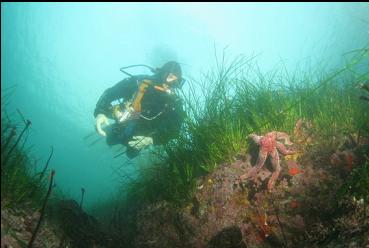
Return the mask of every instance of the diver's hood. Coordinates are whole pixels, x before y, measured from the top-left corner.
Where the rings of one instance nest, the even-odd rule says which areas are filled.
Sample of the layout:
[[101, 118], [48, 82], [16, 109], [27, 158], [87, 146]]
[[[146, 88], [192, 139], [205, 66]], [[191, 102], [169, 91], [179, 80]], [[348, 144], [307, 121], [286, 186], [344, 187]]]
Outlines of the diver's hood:
[[177, 88], [181, 88], [184, 82], [184, 80], [182, 77], [182, 72], [181, 67], [178, 62], [172, 61], [168, 61], [170, 62], [165, 63], [162, 67], [157, 69], [157, 71], [156, 75], [157, 75], [160, 82], [165, 82], [167, 77], [171, 73], [177, 76], [178, 79], [172, 85], [172, 86]]
[[134, 67], [142, 66], [148, 68], [153, 74], [154, 72], [153, 78], [155, 78], [158, 82], [156, 83], [164, 83], [169, 74], [172, 73], [177, 76], [177, 80], [171, 84], [171, 86], [177, 88], [181, 88], [185, 81], [185, 80], [182, 76], [182, 72], [181, 67], [179, 63], [174, 61], [170, 61], [166, 63], [160, 68], [155, 69], [149, 66], [142, 64], [132, 65], [120, 68], [120, 71], [131, 77], [135, 77], [134, 76], [126, 71], [126, 69]]

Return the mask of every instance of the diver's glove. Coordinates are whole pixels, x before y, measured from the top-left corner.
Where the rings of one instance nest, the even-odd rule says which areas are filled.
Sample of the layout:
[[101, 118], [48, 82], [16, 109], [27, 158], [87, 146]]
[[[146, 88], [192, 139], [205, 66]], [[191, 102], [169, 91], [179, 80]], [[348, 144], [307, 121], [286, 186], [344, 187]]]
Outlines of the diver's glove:
[[105, 130], [104, 132], [101, 127], [103, 125], [101, 124], [106, 124], [106, 125], [110, 124], [108, 122], [108, 118], [103, 114], [98, 114], [96, 118], [96, 129], [98, 133], [102, 136], [106, 136]]
[[140, 136], [133, 136], [133, 139], [130, 141], [128, 143], [129, 146], [135, 149], [140, 150], [145, 147], [149, 145], [153, 144], [153, 139], [152, 137]]

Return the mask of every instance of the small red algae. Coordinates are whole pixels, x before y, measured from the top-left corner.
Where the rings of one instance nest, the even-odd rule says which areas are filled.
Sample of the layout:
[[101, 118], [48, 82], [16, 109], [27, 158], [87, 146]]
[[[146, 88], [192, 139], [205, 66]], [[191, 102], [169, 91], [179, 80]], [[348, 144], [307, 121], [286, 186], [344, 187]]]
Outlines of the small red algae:
[[268, 224], [267, 221], [267, 217], [265, 213], [264, 215], [260, 215], [258, 216], [258, 220], [259, 224], [260, 232], [263, 236], [264, 238], [268, 237], [271, 233], [271, 228]]
[[293, 167], [289, 169], [289, 174], [292, 176], [294, 176], [302, 172], [298, 167]]
[[351, 171], [353, 167], [354, 157], [354, 155], [352, 153], [348, 152], [345, 155], [346, 165], [349, 171]]
[[290, 206], [292, 209], [296, 209], [299, 205], [297, 201], [298, 200], [291, 200], [290, 205]]

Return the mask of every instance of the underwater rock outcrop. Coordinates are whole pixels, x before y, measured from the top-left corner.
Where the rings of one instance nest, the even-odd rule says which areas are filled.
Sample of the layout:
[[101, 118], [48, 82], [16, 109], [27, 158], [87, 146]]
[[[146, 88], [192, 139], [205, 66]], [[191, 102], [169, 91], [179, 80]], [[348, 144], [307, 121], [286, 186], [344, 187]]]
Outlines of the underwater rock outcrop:
[[[325, 144], [310, 140], [306, 141], [301, 140], [301, 152], [283, 157], [281, 161], [281, 171], [273, 192], [268, 192], [268, 179], [273, 171], [271, 161], [267, 159], [265, 165], [251, 181], [239, 182], [239, 176], [249, 173], [258, 155], [250, 150], [248, 154], [241, 154], [231, 163], [225, 163], [221, 165], [213, 172], [198, 180], [196, 191], [191, 202], [180, 208], [176, 208], [165, 202], [161, 202], [148, 206], [138, 214], [137, 231], [135, 242], [135, 247], [269, 247], [330, 247], [326, 244], [336, 245], [338, 241], [342, 242], [343, 247], [364, 247], [369, 244], [369, 214], [364, 205], [357, 200], [343, 198], [338, 202], [339, 189], [346, 183], [348, 173], [346, 165], [340, 166], [331, 164], [330, 156], [341, 146], [327, 148]], [[367, 158], [363, 155], [368, 144], [357, 144], [355, 151], [357, 159], [351, 166], [354, 168], [360, 166], [367, 166]], [[352, 233], [345, 229], [352, 227]]]
[[[31, 207], [26, 204], [22, 206], [18, 206], [17, 208], [5, 208], [2, 203], [1, 210], [1, 248], [9, 247], [17, 248], [26, 247], [36, 227], [37, 222], [40, 217], [40, 212]], [[60, 239], [55, 228], [49, 221], [45, 221], [41, 226], [38, 234], [34, 242], [32, 247], [36, 248], [51, 247], [59, 247]]]
[[74, 200], [62, 200], [57, 204], [55, 209], [57, 216], [59, 225], [62, 233], [63, 233], [62, 244], [66, 245], [68, 244], [72, 247], [84, 248], [95, 247], [107, 247], [107, 241], [106, 234], [102, 230], [97, 220], [92, 216], [85, 213], [78, 203]]

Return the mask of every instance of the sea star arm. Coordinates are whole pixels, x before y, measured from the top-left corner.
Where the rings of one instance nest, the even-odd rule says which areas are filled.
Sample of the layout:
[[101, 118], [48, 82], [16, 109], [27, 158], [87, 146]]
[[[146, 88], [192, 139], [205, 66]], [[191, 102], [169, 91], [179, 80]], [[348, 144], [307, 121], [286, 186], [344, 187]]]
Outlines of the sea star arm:
[[257, 176], [256, 175], [260, 170], [263, 166], [265, 162], [268, 155], [268, 153], [264, 152], [261, 149], [259, 152], [258, 159], [256, 165], [252, 168], [251, 168], [249, 172], [241, 176], [240, 177], [241, 180], [243, 180], [247, 178], [253, 177]]
[[255, 134], [250, 134], [249, 137], [250, 138], [257, 144], [260, 144], [260, 141], [263, 136], [259, 136]]
[[290, 138], [288, 134], [283, 132], [277, 132], [276, 130], [275, 135], [276, 133], [276, 139], [279, 140], [284, 140], [284, 142], [283, 143], [287, 145], [291, 145], [293, 144], [290, 140]]
[[268, 191], [270, 192], [274, 186], [274, 184], [276, 180], [279, 176], [281, 170], [280, 163], [279, 155], [277, 150], [276, 149], [270, 154], [271, 156], [271, 161], [273, 166], [274, 172], [273, 172], [271, 177], [268, 182]]
[[277, 146], [276, 144], [278, 150], [284, 155], [290, 155], [296, 153], [296, 151], [287, 149], [282, 143], [277, 142]]

